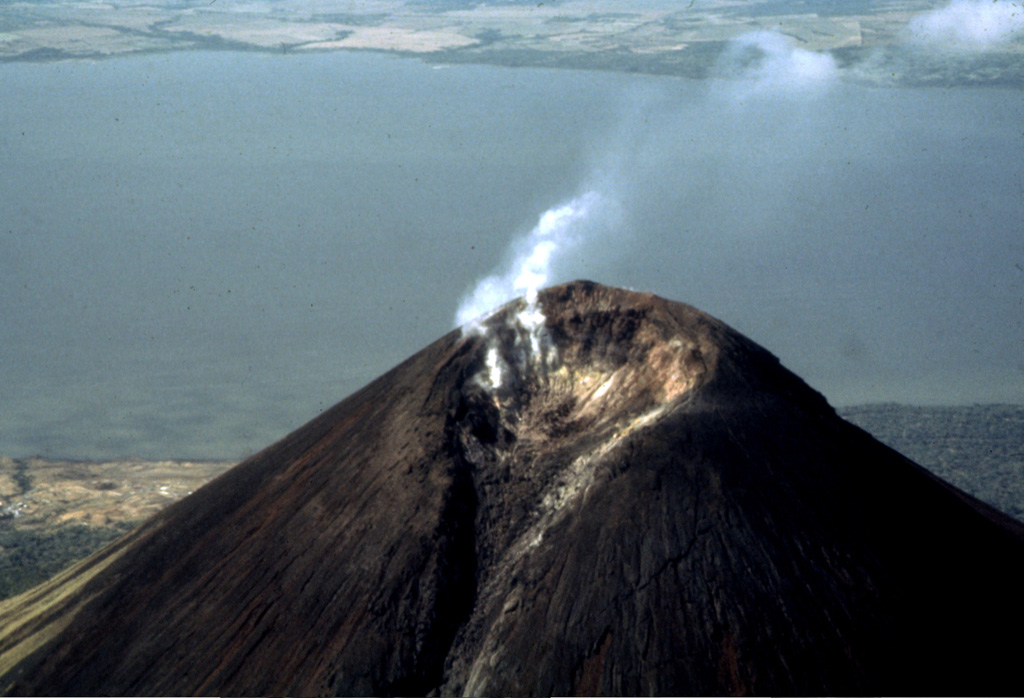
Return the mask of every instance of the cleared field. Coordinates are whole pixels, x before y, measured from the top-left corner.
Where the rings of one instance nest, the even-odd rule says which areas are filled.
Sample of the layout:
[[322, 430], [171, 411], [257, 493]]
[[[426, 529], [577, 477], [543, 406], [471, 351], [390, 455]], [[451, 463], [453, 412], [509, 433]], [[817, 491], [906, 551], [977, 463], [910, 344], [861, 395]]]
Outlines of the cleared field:
[[393, 0], [380, 2], [214, 4], [206, 2], [120, 3], [14, 2], [0, 11], [0, 61], [43, 61], [106, 57], [153, 51], [200, 50], [310, 51], [369, 50], [415, 55], [438, 63], [474, 63], [595, 69], [702, 77], [712, 74], [723, 45], [751, 32], [768, 31], [784, 36], [800, 49], [832, 53], [846, 62], [863, 64], [858, 80], [933, 84], [951, 80], [1003, 82], [1020, 77], [1013, 71], [1024, 51], [1018, 24], [1009, 28], [1018, 38], [984, 45], [984, 63], [995, 69], [978, 72], [944, 53], [906, 56], [914, 47], [907, 30], [918, 17], [936, 10], [935, 2], [912, 0], [896, 3], [873, 0], [851, 3], [769, 1], [744, 3], [710, 0], [686, 4], [662, 0], [634, 3], [598, 0], [552, 3], [482, 3], [471, 6], [457, 1], [413, 2]]
[[167, 505], [185, 496], [231, 466], [231, 462], [145, 461], [136, 459], [100, 462], [0, 458], [0, 598], [11, 596], [46, 580], [69, 565], [129, 531]]

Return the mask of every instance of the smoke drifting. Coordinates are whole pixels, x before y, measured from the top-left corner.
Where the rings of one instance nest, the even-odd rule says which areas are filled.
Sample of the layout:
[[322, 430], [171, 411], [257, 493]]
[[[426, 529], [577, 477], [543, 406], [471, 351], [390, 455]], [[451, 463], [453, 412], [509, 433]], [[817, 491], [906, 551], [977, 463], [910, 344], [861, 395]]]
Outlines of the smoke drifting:
[[[570, 250], [593, 245], [598, 239], [605, 240], [597, 231], [611, 227], [620, 197], [612, 192], [625, 192], [628, 199], [637, 171], [651, 168], [637, 153], [650, 152], [647, 147], [665, 134], [647, 132], [658, 119], [651, 113], [633, 113], [623, 131], [632, 133], [632, 137], [609, 138], [590, 179], [601, 185], [543, 212], [534, 228], [511, 244], [510, 260], [502, 270], [479, 281], [460, 303], [455, 319], [456, 324], [474, 332], [484, 332], [482, 322], [489, 313], [504, 303], [518, 297], [526, 297], [526, 308], [516, 316], [517, 327], [529, 336], [532, 354], [540, 352], [540, 331], [545, 317], [537, 304], [537, 291], [552, 282], [556, 268]], [[838, 75], [836, 63], [830, 55], [797, 48], [790, 38], [772, 32], [760, 31], [738, 37], [723, 54], [718, 71], [723, 80], [718, 81], [712, 97], [777, 99], [786, 95], [804, 96], [832, 83]], [[494, 386], [500, 383], [500, 358], [496, 354], [488, 357], [490, 381]], [[658, 107], [646, 103], [646, 112], [654, 112]]]
[[912, 43], [947, 49], [968, 49], [983, 50], [1024, 35], [1024, 8], [1021, 4], [1004, 0], [954, 0], [946, 6], [917, 16], [910, 21], [906, 30]]
[[527, 308], [517, 316], [520, 324], [532, 333], [543, 323], [543, 317], [537, 305], [537, 291], [548, 284], [554, 267], [566, 252], [584, 243], [587, 237], [588, 227], [593, 227], [593, 219], [601, 215], [600, 209], [608, 207], [604, 197], [594, 190], [583, 194], [544, 212], [533, 229], [512, 245], [512, 260], [503, 271], [480, 280], [459, 306], [456, 316], [457, 326], [471, 324], [502, 304], [517, 297], [526, 296]]
[[[543, 212], [534, 228], [510, 245], [510, 260], [501, 271], [480, 280], [460, 304], [454, 321], [467, 333], [484, 335], [489, 341], [484, 370], [476, 378], [485, 387], [495, 392], [508, 382], [510, 374], [542, 370], [556, 363], [559, 357], [545, 340], [543, 311], [538, 302], [538, 291], [556, 280], [556, 269], [570, 251], [585, 248], [622, 248], [625, 235], [601, 235], [601, 231], [623, 224], [619, 206], [642, 207], [635, 190], [644, 188], [641, 181], [662, 166], [650, 145], [666, 137], [665, 128], [672, 132], [682, 116], [654, 100], [626, 99], [632, 110], [618, 137], [606, 138], [590, 175], [590, 181], [599, 183], [583, 194]], [[797, 48], [788, 37], [768, 32], [756, 32], [739, 37], [723, 55], [718, 69], [724, 79], [715, 81], [709, 99], [738, 102], [776, 100], [787, 95], [805, 97], [832, 83], [839, 72], [831, 56]], [[514, 333], [516, 340], [501, 352], [494, 327], [487, 323], [489, 314], [501, 305], [518, 297], [525, 297], [525, 307], [506, 321], [505, 329]]]
[[734, 40], [723, 54], [719, 64], [720, 76], [736, 81], [735, 92], [738, 96], [776, 97], [797, 93], [804, 93], [830, 83], [838, 77], [838, 66], [830, 54], [814, 52], [796, 47], [792, 38], [774, 32], [758, 31], [743, 35]]
[[[624, 102], [633, 105], [619, 136], [606, 139], [590, 181], [601, 183], [587, 192], [542, 214], [536, 226], [511, 246], [512, 259], [503, 270], [479, 281], [461, 303], [456, 314], [456, 324], [464, 326], [517, 296], [526, 296], [528, 305], [518, 319], [524, 328], [534, 332], [544, 319], [535, 303], [537, 290], [552, 281], [553, 269], [568, 250], [594, 243], [587, 231], [609, 210], [601, 205], [614, 198], [629, 207], [637, 181], [659, 156], [649, 147], [672, 130], [671, 121], [685, 119], [683, 115], [662, 114], [663, 104], [634, 96]], [[841, 69], [832, 54], [800, 48], [793, 38], [773, 31], [758, 30], [734, 38], [718, 58], [706, 97], [710, 103], [730, 103], [745, 110], [756, 104], [801, 102], [820, 96], [846, 76], [863, 79], [869, 66], [851, 65]], [[954, 0], [943, 8], [914, 16], [907, 25], [907, 35], [916, 43], [954, 49], [961, 46], [984, 47], [1024, 34], [1024, 9], [1008, 0]], [[706, 137], [715, 140], [717, 127], [709, 123]]]
[[[905, 146], [895, 135], [907, 130], [868, 114], [842, 109], [860, 85], [899, 86], [907, 79], [954, 80], [967, 73], [955, 58], [1024, 36], [1024, 10], [1005, 0], [954, 0], [945, 7], [913, 17], [904, 28], [907, 41], [886, 51], [848, 52], [842, 66], [833, 54], [801, 48], [791, 37], [772, 31], [754, 31], [733, 39], [721, 53], [708, 79], [698, 82], [667, 81], [620, 96], [619, 124], [596, 138], [583, 194], [543, 212], [534, 228], [512, 242], [508, 262], [477, 283], [460, 304], [455, 321], [467, 331], [490, 335], [486, 314], [515, 297], [525, 297], [525, 308], [504, 325], [519, 337], [517, 357], [490, 351], [480, 382], [500, 388], [509, 369], [518, 370], [535, 359], [552, 360], [543, 343], [544, 314], [537, 303], [537, 290], [552, 283], [593, 275], [594, 259], [623, 261], [608, 275], [617, 285], [632, 286], [651, 269], [691, 280], [693, 302], [729, 277], [736, 288], [792, 294], [818, 262], [811, 250], [844, 263], [849, 298], [872, 294], [859, 286], [860, 264], [874, 265], [875, 248], [846, 230], [864, 230], [884, 244], [886, 231], [922, 226], [897, 199], [899, 192], [879, 192], [874, 182], [879, 163], [899, 158]], [[814, 227], [838, 230], [835, 250], [811, 241]], [[900, 283], [927, 282], [927, 268], [917, 277], [900, 276]], [[706, 249], [729, 251], [708, 265]], [[674, 200], [675, 217], [662, 214], [665, 200]], [[736, 274], [744, 266], [762, 271], [763, 277]], [[897, 269], [908, 257], [897, 256], [889, 264]], [[860, 317], [860, 308], [843, 309], [850, 317]], [[667, 230], [680, 237], [668, 243]], [[854, 334], [858, 344], [874, 344]], [[840, 258], [840, 246], [850, 254]]]
[[[525, 297], [526, 307], [513, 317], [510, 327], [517, 335], [515, 362], [521, 370], [539, 362], [544, 363], [558, 359], [544, 341], [544, 314], [538, 303], [538, 291], [550, 282], [554, 265], [570, 250], [586, 242], [589, 233], [593, 233], [595, 220], [600, 221], [603, 215], [600, 209], [608, 207], [604, 197], [592, 190], [542, 213], [534, 228], [514, 244], [512, 259], [503, 272], [489, 276], [478, 282], [471, 293], [464, 298], [456, 314], [456, 323], [463, 327], [464, 332], [488, 335], [490, 330], [483, 324], [489, 313], [504, 303], [518, 297]], [[496, 342], [491, 341], [486, 357], [486, 375], [478, 378], [495, 391], [503, 386], [508, 368], [508, 358], [501, 355]]]

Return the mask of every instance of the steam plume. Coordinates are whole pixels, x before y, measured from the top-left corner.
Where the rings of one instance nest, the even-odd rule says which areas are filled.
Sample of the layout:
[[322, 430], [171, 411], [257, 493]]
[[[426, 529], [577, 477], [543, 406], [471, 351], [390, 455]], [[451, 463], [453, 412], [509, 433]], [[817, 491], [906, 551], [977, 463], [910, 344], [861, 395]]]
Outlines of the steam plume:
[[[504, 303], [518, 297], [526, 297], [526, 307], [515, 316], [516, 329], [527, 336], [532, 354], [539, 354], [544, 316], [538, 304], [538, 290], [549, 284], [556, 268], [567, 252], [585, 244], [592, 244], [597, 231], [619, 215], [605, 192], [631, 189], [628, 171], [648, 169], [643, 154], [651, 155], [645, 146], [652, 136], [608, 140], [620, 147], [611, 146], [591, 181], [601, 182], [599, 186], [544, 212], [534, 228], [511, 244], [511, 260], [503, 269], [479, 281], [461, 302], [455, 317], [456, 324], [471, 332], [486, 333], [483, 323], [491, 312]], [[773, 32], [760, 31], [747, 34], [733, 41], [723, 58], [721, 65], [723, 75], [736, 81], [727, 91], [734, 94], [737, 89], [745, 96], [761, 95], [769, 99], [785, 95], [799, 95], [831, 83], [838, 74], [838, 68], [830, 55], [797, 48], [789, 38]], [[502, 357], [493, 352], [487, 357], [492, 385], [500, 378]], [[633, 114], [632, 123], [647, 123], [648, 114]], [[630, 162], [633, 167], [623, 167], [623, 162]]]
[[1020, 3], [1007, 0], [953, 0], [947, 6], [915, 16], [909, 23], [907, 29], [913, 42], [945, 48], [962, 49], [984, 49], [1010, 40], [1024, 34], [1024, 8]]
[[537, 305], [538, 291], [548, 283], [553, 267], [561, 256], [581, 243], [588, 221], [602, 202], [602, 197], [595, 191], [589, 191], [543, 213], [535, 227], [513, 245], [514, 253], [512, 260], [504, 271], [481, 280], [461, 303], [456, 314], [456, 324], [466, 325], [482, 317], [503, 303], [520, 296], [526, 296], [527, 306], [517, 317], [519, 323], [533, 334], [543, 322], [543, 315]]
[[[477, 379], [494, 391], [501, 388], [506, 381], [510, 360], [518, 370], [529, 371], [557, 359], [553, 349], [544, 343], [545, 317], [539, 303], [539, 290], [548, 283], [558, 258], [581, 243], [592, 217], [599, 216], [597, 210], [604, 199], [595, 191], [589, 191], [543, 213], [535, 227], [513, 246], [514, 254], [511, 262], [503, 272], [482, 279], [461, 303], [456, 315], [456, 321], [466, 332], [488, 335], [489, 344], [485, 360], [486, 370]], [[488, 314], [503, 303], [521, 296], [525, 296], [526, 306], [508, 323], [518, 336], [510, 355], [504, 355], [494, 337], [483, 324]], [[506, 354], [511, 348], [505, 347]]]
[[800, 94], [829, 84], [837, 78], [839, 72], [835, 60], [830, 54], [811, 51], [796, 47], [790, 38], [775, 32], [767, 31], [757, 31], [742, 35], [731, 42], [720, 63], [720, 71], [725, 77], [739, 80], [740, 96], [756, 96], [776, 97], [792, 93]]

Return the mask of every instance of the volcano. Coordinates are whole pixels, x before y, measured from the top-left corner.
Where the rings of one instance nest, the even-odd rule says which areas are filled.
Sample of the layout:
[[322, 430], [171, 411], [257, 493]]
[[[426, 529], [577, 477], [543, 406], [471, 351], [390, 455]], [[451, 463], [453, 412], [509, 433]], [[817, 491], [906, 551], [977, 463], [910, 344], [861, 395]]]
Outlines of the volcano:
[[1024, 527], [935, 477], [837, 416], [827, 402], [765, 350], [723, 323], [683, 303], [577, 281], [507, 305], [488, 317], [450, 333], [305, 425], [56, 578], [0, 605], [0, 687], [13, 694], [416, 694], [532, 695], [797, 693], [1020, 694], [1021, 629], [1024, 625]]

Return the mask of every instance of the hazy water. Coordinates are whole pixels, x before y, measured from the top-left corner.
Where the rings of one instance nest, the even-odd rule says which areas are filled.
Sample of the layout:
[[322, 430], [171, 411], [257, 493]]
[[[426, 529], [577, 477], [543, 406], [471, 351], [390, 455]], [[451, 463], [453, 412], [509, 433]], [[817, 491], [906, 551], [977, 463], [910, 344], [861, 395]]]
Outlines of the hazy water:
[[528, 229], [545, 209], [592, 186], [619, 202], [622, 215], [614, 231], [579, 247], [558, 270], [560, 280], [582, 277], [659, 293], [711, 311], [767, 347], [835, 403], [874, 399], [948, 403], [995, 400], [1024, 402], [1024, 92], [993, 89], [934, 90], [870, 89], [844, 85], [787, 99], [744, 98], [717, 84], [618, 74], [463, 66], [441, 69], [375, 54], [271, 55], [222, 52], [123, 58], [98, 63], [2, 64], [0, 106], [0, 455], [237, 457], [266, 445], [448, 330], [460, 295], [501, 260], [512, 234]]

